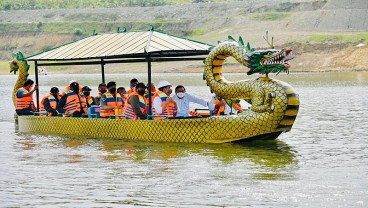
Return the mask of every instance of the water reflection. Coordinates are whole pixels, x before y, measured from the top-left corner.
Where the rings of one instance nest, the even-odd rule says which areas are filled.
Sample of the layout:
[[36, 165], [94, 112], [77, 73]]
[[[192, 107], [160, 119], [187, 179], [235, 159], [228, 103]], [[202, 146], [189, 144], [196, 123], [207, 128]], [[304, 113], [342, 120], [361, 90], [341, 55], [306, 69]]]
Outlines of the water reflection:
[[164, 160], [169, 161], [175, 159], [203, 156], [210, 160], [220, 161], [224, 165], [230, 166], [239, 162], [251, 163], [249, 167], [255, 167], [260, 172], [255, 172], [255, 177], [266, 179], [274, 179], [286, 176], [283, 172], [289, 172], [287, 178], [294, 174], [289, 170], [297, 168], [297, 163], [295, 151], [288, 145], [284, 142], [279, 140], [255, 141], [238, 144], [227, 143], [225, 144], [187, 144], [147, 143], [141, 142], [137, 143], [131, 142], [126, 142], [114, 139], [99, 139], [100, 146], [98, 147], [106, 153], [100, 157], [105, 160], [132, 160], [137, 162], [146, 160]]

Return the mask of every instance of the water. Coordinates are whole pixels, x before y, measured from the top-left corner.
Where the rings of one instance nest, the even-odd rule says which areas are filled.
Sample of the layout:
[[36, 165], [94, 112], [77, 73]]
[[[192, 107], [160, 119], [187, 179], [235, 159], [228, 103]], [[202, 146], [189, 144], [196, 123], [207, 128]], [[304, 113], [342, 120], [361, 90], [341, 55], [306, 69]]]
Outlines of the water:
[[[13, 115], [14, 110], [10, 96], [16, 76], [0, 76], [0, 95], [4, 109], [0, 113], [0, 135], [1, 139], [0, 152], [0, 207], [129, 207], [133, 206], [168, 207], [356, 207], [368, 207], [368, 133], [366, 129], [368, 114], [368, 73], [360, 72], [348, 73], [303, 73], [278, 76], [277, 78], [291, 84], [300, 95], [301, 104], [299, 114], [291, 132], [281, 135], [276, 141], [261, 141], [242, 144], [163, 144], [101, 139], [84, 139], [76, 137], [46, 136], [16, 133]], [[173, 85], [182, 84], [187, 85], [187, 91], [197, 96], [209, 97], [209, 92], [199, 74], [156, 74], [152, 80], [157, 83], [162, 79], [168, 79]], [[41, 95], [45, 94], [53, 84], [63, 89], [70, 79], [76, 79], [91, 86], [95, 94], [100, 75], [48, 75], [40, 77]], [[106, 80], [114, 80], [127, 87], [132, 76], [146, 82], [144, 74], [125, 74], [123, 75], [108, 75]], [[228, 74], [227, 79], [236, 80], [245, 76], [241, 74]]]

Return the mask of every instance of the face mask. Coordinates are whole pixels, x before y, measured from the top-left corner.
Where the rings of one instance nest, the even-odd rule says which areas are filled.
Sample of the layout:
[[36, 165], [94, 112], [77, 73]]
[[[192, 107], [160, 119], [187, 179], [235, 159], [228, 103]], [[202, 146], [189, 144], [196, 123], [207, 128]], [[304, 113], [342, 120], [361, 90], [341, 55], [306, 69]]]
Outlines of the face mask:
[[136, 87], [133, 87], [131, 88], [133, 92], [134, 91], [136, 90]]
[[138, 94], [140, 95], [144, 95], [145, 91], [146, 90], [138, 90]]
[[100, 91], [102, 94], [106, 93], [106, 91], [108, 90], [104, 89]]
[[88, 90], [87, 92], [83, 92], [83, 93], [85, 96], [89, 96], [90, 94], [90, 92]]
[[172, 89], [169, 90], [169, 95], [172, 94]]
[[178, 98], [183, 98], [185, 95], [185, 93], [183, 92], [178, 92], [177, 95]]
[[116, 90], [116, 88], [114, 87], [112, 88], [110, 88], [109, 91], [111, 94], [115, 94]]
[[123, 97], [127, 98], [128, 96], [127, 92], [126, 94], [123, 94]]

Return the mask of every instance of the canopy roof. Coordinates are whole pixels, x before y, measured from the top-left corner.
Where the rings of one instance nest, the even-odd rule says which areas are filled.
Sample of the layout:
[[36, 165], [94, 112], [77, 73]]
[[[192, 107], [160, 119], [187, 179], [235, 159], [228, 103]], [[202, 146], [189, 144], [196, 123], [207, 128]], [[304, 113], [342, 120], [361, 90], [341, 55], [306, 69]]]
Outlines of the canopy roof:
[[212, 45], [172, 35], [151, 29], [148, 31], [136, 31], [122, 32], [110, 34], [95, 34], [90, 36], [55, 48], [44, 52], [27, 57], [27, 61], [67, 61], [78, 60], [105, 59], [147, 58], [147, 56], [152, 57], [175, 57], [190, 56], [205, 55], [209, 53]]

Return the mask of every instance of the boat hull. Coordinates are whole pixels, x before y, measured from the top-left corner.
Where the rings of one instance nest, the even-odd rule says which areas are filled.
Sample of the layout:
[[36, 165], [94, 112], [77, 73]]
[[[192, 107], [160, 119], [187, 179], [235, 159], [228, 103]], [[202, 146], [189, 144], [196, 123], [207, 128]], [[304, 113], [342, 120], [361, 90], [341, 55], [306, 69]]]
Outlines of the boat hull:
[[158, 142], [206, 143], [218, 143], [235, 142], [258, 139], [276, 139], [278, 135], [285, 131], [291, 130], [288, 128], [275, 128], [270, 125], [264, 125], [260, 124], [255, 126], [253, 121], [247, 121], [245, 116], [234, 115], [228, 116], [188, 119], [169, 119], [156, 121], [152, 120], [145, 120], [137, 121], [133, 120], [117, 119], [87, 118], [75, 118], [36, 116], [20, 116], [18, 119], [18, 127], [19, 132], [25, 132], [50, 135], [51, 134], [55, 135], [78, 136], [90, 138], [110, 138], [139, 141]]

